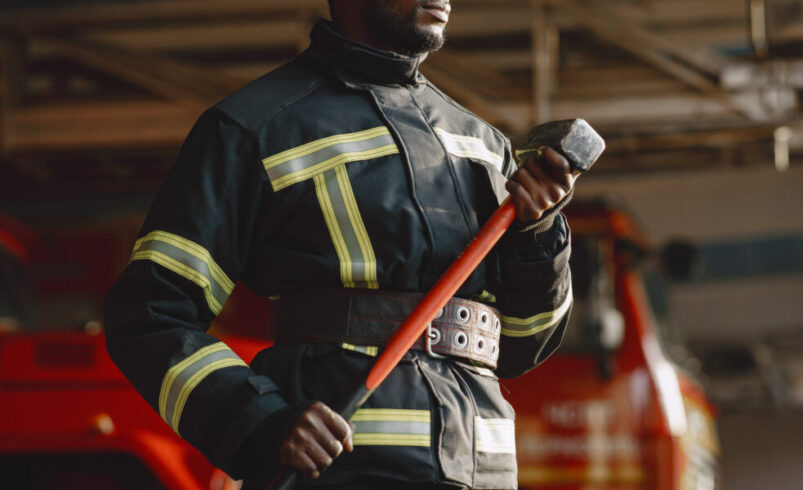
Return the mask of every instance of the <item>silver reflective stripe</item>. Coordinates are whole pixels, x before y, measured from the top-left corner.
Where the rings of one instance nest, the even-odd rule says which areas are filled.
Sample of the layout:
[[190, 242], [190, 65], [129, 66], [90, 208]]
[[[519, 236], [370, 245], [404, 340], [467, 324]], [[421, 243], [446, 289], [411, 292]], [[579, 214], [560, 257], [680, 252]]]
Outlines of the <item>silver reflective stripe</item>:
[[355, 445], [411, 446], [422, 447], [429, 447], [431, 443], [431, 431], [430, 412], [426, 410], [386, 409], [358, 409], [350, 420], [355, 429], [353, 440]]
[[381, 126], [367, 130], [322, 138], [264, 159], [263, 163], [274, 190], [277, 191], [348, 162], [366, 160], [400, 152], [387, 127]]
[[162, 418], [178, 433], [182, 412], [191, 393], [207, 376], [214, 372], [228, 367], [241, 366], [248, 367], [228, 346], [220, 341], [202, 348], [169, 369], [163, 378], [159, 398], [159, 411]]
[[443, 143], [448, 153], [458, 157], [480, 160], [492, 165], [501, 172], [504, 161], [504, 157], [489, 150], [483, 141], [476, 137], [452, 134], [438, 127], [434, 127], [435, 131]]
[[493, 453], [505, 453], [516, 454], [515, 441], [515, 428], [514, 421], [510, 419], [484, 419], [480, 417], [475, 417], [475, 448], [478, 452]]
[[370, 239], [357, 206], [356, 200], [344, 164], [314, 177], [316, 192], [330, 235], [340, 262], [340, 271], [341, 281], [345, 287], [377, 289], [377, 263]]
[[150, 260], [186, 278], [202, 288], [210, 310], [215, 314], [219, 313], [235, 286], [212, 258], [208, 251], [196, 243], [174, 234], [156, 230], [137, 240], [130, 260]]
[[357, 345], [346, 343], [342, 343], [341, 347], [346, 350], [357, 352], [368, 355], [374, 357], [378, 355], [379, 346], [361, 345]]
[[358, 432], [363, 434], [370, 433], [405, 434], [424, 434], [428, 435], [430, 432], [430, 422], [404, 422], [378, 421], [372, 422], [364, 421], [362, 422], [355, 422], [355, 427], [359, 427]]
[[573, 300], [572, 290], [569, 289], [566, 297], [561, 305], [555, 310], [538, 314], [528, 318], [519, 318], [503, 316], [501, 334], [510, 337], [524, 337], [534, 335], [555, 326], [568, 312]]

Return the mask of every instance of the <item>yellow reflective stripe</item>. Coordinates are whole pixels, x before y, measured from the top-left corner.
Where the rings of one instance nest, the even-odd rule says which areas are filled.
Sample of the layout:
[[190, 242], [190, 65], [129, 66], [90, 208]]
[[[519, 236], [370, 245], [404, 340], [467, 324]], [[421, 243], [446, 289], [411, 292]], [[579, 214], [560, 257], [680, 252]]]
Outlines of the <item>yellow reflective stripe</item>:
[[150, 240], [159, 240], [173, 245], [195, 256], [206, 263], [212, 276], [221, 286], [226, 292], [231, 293], [234, 287], [234, 284], [214, 260], [209, 252], [203, 247], [183, 237], [164, 231], [156, 230], [137, 240], [135, 244], [135, 249], [144, 242]]
[[351, 259], [338, 223], [327, 188], [325, 179], [323, 174], [318, 174], [314, 178], [316, 193], [337, 255], [340, 263], [340, 272], [341, 280], [345, 287], [355, 287], [351, 273]]
[[191, 355], [169, 368], [163, 379], [160, 390], [158, 405], [160, 415], [177, 433], [183, 409], [192, 390], [214, 371], [228, 367], [239, 366], [248, 366], [227, 345], [221, 342], [217, 342], [199, 349]]
[[335, 169], [339, 186], [349, 219], [357, 239], [362, 256], [362, 260], [364, 265], [364, 281], [367, 288], [372, 289], [378, 289], [377, 274], [377, 263], [373, 248], [362, 218], [359, 212], [354, 194], [345, 166], [342, 166]]
[[211, 291], [211, 285], [208, 279], [204, 276], [192, 269], [164, 254], [154, 251], [146, 251], [133, 254], [131, 260], [150, 260], [188, 279], [201, 287], [210, 309], [214, 314], [218, 314], [222, 309], [222, 305], [213, 295]]
[[346, 143], [359, 141], [371, 138], [385, 134], [390, 134], [386, 126], [381, 126], [370, 129], [351, 133], [329, 136], [282, 152], [270, 157], [263, 159], [263, 165], [267, 170], [288, 161], [306, 156], [327, 147], [340, 143]]
[[170, 424], [174, 431], [178, 433], [181, 416], [187, 400], [192, 390], [214, 371], [220, 370], [229, 367], [241, 366], [242, 367], [248, 367], [246, 363], [239, 359], [222, 359], [209, 364], [190, 377], [180, 392], [173, 414], [172, 420]]
[[395, 143], [374, 149], [356, 152], [343, 153], [322, 162], [315, 166], [288, 175], [272, 182], [273, 188], [277, 191], [313, 177], [319, 173], [324, 172], [342, 164], [357, 161], [367, 160], [393, 154], [400, 153]]
[[566, 297], [561, 305], [555, 310], [538, 314], [528, 318], [519, 318], [503, 316], [501, 334], [510, 337], [524, 337], [533, 335], [550, 328], [556, 325], [567, 313], [573, 301], [572, 292], [570, 288]]
[[475, 296], [475, 300], [481, 302], [492, 304], [497, 302], [495, 295], [484, 289], [480, 294]]
[[166, 411], [167, 394], [169, 393], [178, 374], [193, 363], [209, 354], [229, 349], [223, 342], [218, 342], [199, 349], [191, 355], [178, 363], [170, 367], [163, 379], [159, 396], [159, 413], [164, 418]]
[[346, 343], [342, 343], [341, 347], [346, 350], [362, 353], [370, 356], [375, 357], [378, 355], [378, 346], [371, 346], [357, 345]]
[[458, 157], [480, 160], [489, 163], [501, 171], [504, 157], [489, 150], [481, 138], [450, 133], [439, 127], [434, 127], [435, 131], [443, 143], [448, 153]]
[[429, 447], [431, 443], [431, 427], [429, 410], [389, 409], [368, 409], [358, 409], [350, 419], [355, 431], [353, 441], [355, 445], [373, 445]]
[[234, 287], [233, 283], [213, 259], [208, 251], [199, 245], [179, 236], [167, 232], [156, 230], [137, 240], [130, 260], [150, 260], [184, 277], [197, 285], [202, 289], [210, 310], [215, 314], [219, 313]]
[[401, 421], [430, 422], [430, 412], [427, 410], [389, 409], [378, 409], [362, 408], [357, 410], [350, 420], [355, 421]]
[[313, 178], [317, 195], [327, 227], [340, 263], [340, 275], [342, 284], [348, 288], [360, 287], [370, 289], [378, 289], [376, 258], [362, 218], [359, 213], [353, 191], [345, 167], [341, 165], [333, 170], [317, 175]]
[[387, 127], [379, 127], [353, 133], [332, 136], [320, 139], [264, 159], [263, 164], [273, 188], [277, 191], [349, 162], [365, 160], [400, 153]]
[[515, 454], [515, 428], [514, 421], [510, 419], [484, 419], [480, 417], [475, 417], [475, 448], [478, 452], [493, 453], [504, 453]]
[[394, 446], [403, 446], [428, 447], [432, 444], [430, 435], [409, 434], [353, 434], [353, 445], [371, 445]]

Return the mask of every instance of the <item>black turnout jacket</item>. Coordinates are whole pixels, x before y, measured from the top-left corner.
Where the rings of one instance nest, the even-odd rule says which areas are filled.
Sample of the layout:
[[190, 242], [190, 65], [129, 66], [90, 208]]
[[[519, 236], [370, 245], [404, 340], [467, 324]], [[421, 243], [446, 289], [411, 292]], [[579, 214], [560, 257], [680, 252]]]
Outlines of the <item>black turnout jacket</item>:
[[[324, 20], [313, 29], [310, 48], [294, 61], [254, 81], [203, 113], [189, 134], [176, 163], [154, 201], [128, 264], [105, 302], [105, 322], [108, 351], [121, 370], [165, 421], [216, 465], [235, 477], [255, 478], [276, 469], [276, 449], [293, 418], [314, 399], [335, 403], [377, 352], [376, 346], [293, 343], [265, 350], [248, 366], [227, 345], [205, 332], [239, 280], [266, 299], [315, 288], [355, 288], [424, 293], [455, 258], [505, 197], [504, 182], [517, 168], [507, 138], [442, 93], [417, 70], [422, 59], [380, 51], [344, 39]], [[418, 351], [411, 352], [354, 417], [355, 453], [344, 455], [312, 485], [337, 484], [365, 475], [415, 482], [449, 482], [476, 488], [516, 488], [513, 410], [500, 394], [497, 377], [519, 376], [545, 359], [560, 344], [571, 303], [568, 227], [560, 213], [532, 231], [511, 230], [460, 290], [457, 296], [493, 303], [503, 314], [499, 367], [494, 370], [456, 359], [433, 359]]]

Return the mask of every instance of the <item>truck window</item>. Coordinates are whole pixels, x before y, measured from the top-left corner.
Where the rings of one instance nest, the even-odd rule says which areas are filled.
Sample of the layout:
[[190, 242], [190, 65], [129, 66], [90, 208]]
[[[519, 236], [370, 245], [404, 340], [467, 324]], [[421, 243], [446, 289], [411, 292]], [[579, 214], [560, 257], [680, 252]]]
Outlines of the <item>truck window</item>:
[[618, 345], [615, 336], [620, 336], [621, 332], [611, 332], [611, 330], [622, 329], [623, 325], [617, 325], [621, 317], [616, 309], [616, 301], [612, 270], [612, 256], [613, 252], [611, 240], [601, 236], [591, 235], [581, 235], [572, 237], [572, 255], [570, 261], [571, 267], [574, 302], [569, 324], [560, 349], [568, 353], [590, 353], [610, 350]]
[[639, 269], [638, 272], [644, 285], [653, 319], [654, 331], [663, 352], [677, 367], [686, 370], [687, 374], [698, 371], [699, 362], [688, 349], [686, 341], [682, 333], [678, 328], [674, 328], [669, 324], [668, 297], [669, 283], [661, 267], [655, 261], [645, 261]]
[[21, 266], [13, 256], [0, 246], [0, 332], [5, 331], [16, 330], [28, 323], [28, 307], [29, 299], [26, 294], [28, 283]]

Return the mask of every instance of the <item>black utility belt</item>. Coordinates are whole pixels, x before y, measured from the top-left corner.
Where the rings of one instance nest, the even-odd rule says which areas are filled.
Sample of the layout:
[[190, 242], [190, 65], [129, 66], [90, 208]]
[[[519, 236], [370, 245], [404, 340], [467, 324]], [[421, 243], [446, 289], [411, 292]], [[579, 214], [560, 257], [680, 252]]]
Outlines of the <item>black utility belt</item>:
[[[276, 344], [305, 343], [347, 343], [359, 345], [384, 345], [413, 310], [423, 296], [419, 293], [403, 293], [361, 289], [318, 289], [282, 296], [276, 304]], [[452, 298], [431, 323], [427, 332], [416, 341], [412, 348], [425, 351], [433, 357], [450, 356], [476, 361], [495, 368], [499, 353], [499, 337], [501, 329], [501, 319], [499, 311], [485, 304], [459, 298]]]

